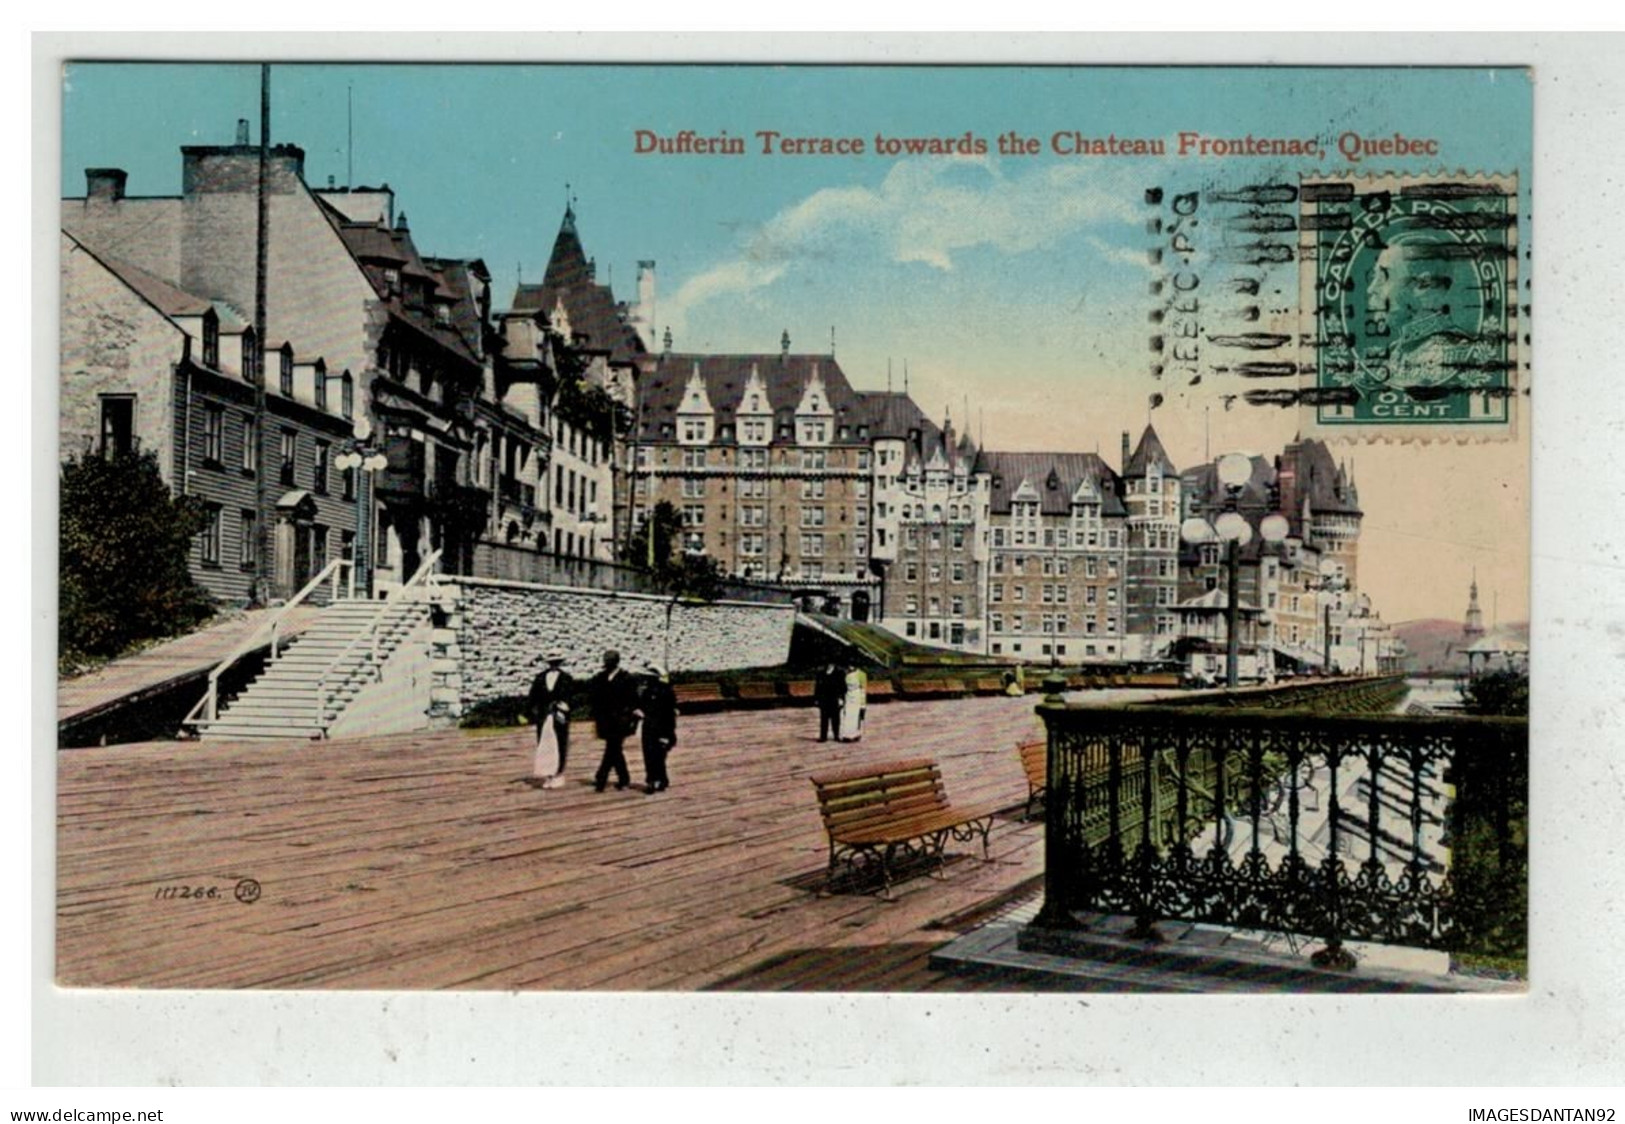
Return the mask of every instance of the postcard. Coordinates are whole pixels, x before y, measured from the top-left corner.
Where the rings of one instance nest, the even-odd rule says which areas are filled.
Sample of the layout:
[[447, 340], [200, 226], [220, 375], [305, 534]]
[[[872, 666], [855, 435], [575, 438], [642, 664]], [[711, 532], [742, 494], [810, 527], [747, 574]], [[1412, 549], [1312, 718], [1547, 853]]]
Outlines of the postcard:
[[65, 989], [927, 993], [1168, 992], [1519, 994], [1527, 987], [1532, 75], [1521, 68], [83, 62], [62, 74], [59, 418], [60, 558], [54, 978]]

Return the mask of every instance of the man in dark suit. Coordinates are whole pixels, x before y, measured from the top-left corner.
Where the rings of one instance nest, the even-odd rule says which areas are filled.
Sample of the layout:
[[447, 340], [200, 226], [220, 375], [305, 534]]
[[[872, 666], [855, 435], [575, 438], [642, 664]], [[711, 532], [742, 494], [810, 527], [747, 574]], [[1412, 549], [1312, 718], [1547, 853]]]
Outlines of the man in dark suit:
[[593, 714], [597, 732], [605, 745], [604, 753], [595, 775], [594, 790], [601, 792], [605, 790], [609, 774], [613, 770], [616, 776], [616, 788], [621, 791], [630, 785], [630, 777], [624, 754], [624, 740], [635, 730], [642, 715], [638, 707], [638, 689], [631, 676], [620, 668], [620, 658], [617, 651], [605, 651], [602, 669], [590, 683]]
[[818, 740], [822, 742], [838, 736], [841, 706], [846, 692], [844, 671], [832, 661], [821, 669], [815, 680], [815, 700], [820, 714], [820, 731]]
[[567, 759], [569, 734], [569, 697], [574, 687], [573, 678], [563, 669], [564, 653], [555, 649], [545, 656], [546, 668], [533, 679], [527, 702], [527, 715], [541, 737], [544, 722], [552, 721], [558, 745], [558, 768], [554, 776], [532, 779], [546, 789], [556, 787], [561, 783]]
[[644, 790], [649, 795], [664, 791], [670, 786], [666, 766], [667, 755], [676, 743], [677, 706], [675, 693], [662, 666], [649, 664], [645, 678], [642, 705], [643, 716], [641, 732], [646, 784]]

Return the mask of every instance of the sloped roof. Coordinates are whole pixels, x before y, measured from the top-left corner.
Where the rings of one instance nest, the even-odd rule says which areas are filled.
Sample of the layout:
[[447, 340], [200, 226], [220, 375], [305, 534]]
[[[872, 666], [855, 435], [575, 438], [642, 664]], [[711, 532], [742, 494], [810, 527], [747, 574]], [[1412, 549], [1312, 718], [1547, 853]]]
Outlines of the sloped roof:
[[481, 352], [477, 344], [472, 346], [459, 326], [437, 323], [430, 307], [419, 307], [406, 301], [400, 288], [392, 289], [384, 275], [386, 268], [398, 268], [402, 275], [428, 280], [436, 289], [447, 280], [428, 267], [420, 256], [404, 223], [405, 215], [393, 230], [380, 223], [354, 222], [319, 193], [311, 192], [311, 198], [315, 199], [350, 253], [361, 266], [366, 277], [394, 317], [439, 344], [452, 354], [472, 364], [481, 364]]
[[596, 283], [595, 268], [586, 256], [577, 231], [573, 208], [567, 207], [541, 284], [518, 284], [511, 306], [514, 311], [541, 311], [549, 316], [561, 301], [568, 317], [572, 336], [584, 338], [587, 350], [607, 353], [612, 364], [628, 363], [647, 353], [641, 338], [627, 320], [610, 287]]
[[1297, 458], [1297, 473], [1298, 504], [1307, 496], [1314, 513], [1361, 514], [1356, 498], [1341, 468], [1334, 460], [1326, 444], [1322, 440], [1310, 439], [1292, 443], [1286, 448], [1284, 456]]
[[[776, 426], [792, 420], [815, 367], [823, 383], [835, 426], [831, 444], [858, 443], [857, 426], [868, 422], [859, 398], [836, 361], [828, 355], [768, 353], [762, 354], [711, 355], [666, 353], [639, 379], [638, 390], [641, 407], [641, 427], [636, 439], [645, 441], [670, 440], [670, 434], [662, 438], [662, 424], [675, 424], [677, 410], [697, 363], [717, 428], [733, 422], [753, 369], [762, 380], [775, 421], [773, 443], [779, 443]], [[850, 427], [844, 442], [837, 437], [841, 425]]]
[[1098, 454], [1069, 452], [1037, 453], [1020, 453], [985, 451], [981, 454], [982, 470], [993, 475], [991, 509], [996, 514], [1007, 514], [1011, 509], [1011, 500], [1024, 480], [1030, 481], [1040, 494], [1041, 511], [1045, 514], [1062, 515], [1070, 513], [1073, 496], [1085, 479], [1090, 480], [1101, 495], [1103, 516], [1118, 516], [1126, 514], [1119, 492], [1118, 477]]
[[1144, 477], [1152, 464], [1159, 465], [1163, 476], [1177, 476], [1177, 470], [1164, 448], [1152, 425], [1148, 424], [1142, 434], [1138, 444], [1122, 469], [1122, 477]]
[[448, 301], [452, 326], [472, 352], [478, 355], [484, 355], [485, 327], [470, 279], [470, 273], [484, 266], [480, 262], [455, 259], [427, 258], [424, 263], [436, 273], [438, 282], [436, 297]]
[[73, 238], [76, 243], [151, 305], [167, 316], [201, 316], [212, 307], [212, 303], [207, 299], [185, 291], [122, 259], [97, 252], [78, 238]]

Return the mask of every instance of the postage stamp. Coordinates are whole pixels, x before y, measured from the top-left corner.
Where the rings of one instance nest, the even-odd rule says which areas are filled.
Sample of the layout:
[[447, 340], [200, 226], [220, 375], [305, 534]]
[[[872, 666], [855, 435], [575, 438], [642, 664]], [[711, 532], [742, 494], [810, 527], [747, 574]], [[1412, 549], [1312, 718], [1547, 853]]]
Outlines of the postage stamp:
[[1520, 373], [1520, 315], [1517, 281], [1517, 186], [1515, 177], [1362, 176], [1355, 180], [1306, 182], [1301, 186], [1303, 305], [1313, 337], [1311, 408], [1316, 425], [1329, 430], [1400, 426], [1425, 427], [1456, 434], [1511, 434]]

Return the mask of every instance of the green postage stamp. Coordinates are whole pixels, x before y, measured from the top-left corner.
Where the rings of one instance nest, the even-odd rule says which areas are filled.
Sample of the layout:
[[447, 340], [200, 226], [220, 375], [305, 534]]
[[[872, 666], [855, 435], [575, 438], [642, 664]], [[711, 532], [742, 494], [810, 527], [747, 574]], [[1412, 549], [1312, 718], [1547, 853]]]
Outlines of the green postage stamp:
[[1346, 431], [1363, 427], [1446, 428], [1486, 436], [1511, 432], [1518, 386], [1520, 321], [1517, 286], [1517, 191], [1515, 177], [1374, 176], [1306, 182], [1301, 186], [1301, 315], [1308, 321], [1313, 358], [1302, 368], [1315, 425]]

